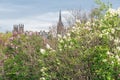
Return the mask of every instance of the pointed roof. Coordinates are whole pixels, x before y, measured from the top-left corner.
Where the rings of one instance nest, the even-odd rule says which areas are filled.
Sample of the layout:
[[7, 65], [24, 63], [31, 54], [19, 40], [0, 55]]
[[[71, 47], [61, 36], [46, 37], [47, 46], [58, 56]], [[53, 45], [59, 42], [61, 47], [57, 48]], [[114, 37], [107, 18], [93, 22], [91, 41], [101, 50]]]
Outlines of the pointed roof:
[[62, 22], [61, 17], [61, 9], [59, 12], [59, 22]]
[[59, 12], [59, 19], [57, 27], [58, 26], [59, 27], [63, 27], [62, 19], [61, 14], [61, 9]]
[[57, 34], [59, 34], [63, 33], [64, 27], [63, 23], [62, 23], [61, 10], [59, 12], [59, 20], [57, 26]]

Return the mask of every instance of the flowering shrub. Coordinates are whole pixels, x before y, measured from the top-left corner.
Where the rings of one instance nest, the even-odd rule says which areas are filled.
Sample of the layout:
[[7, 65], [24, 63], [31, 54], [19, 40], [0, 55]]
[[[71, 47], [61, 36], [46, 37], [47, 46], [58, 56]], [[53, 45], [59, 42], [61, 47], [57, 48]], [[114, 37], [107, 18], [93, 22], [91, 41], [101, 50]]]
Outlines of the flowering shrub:
[[58, 47], [56, 51], [56, 57], [59, 62], [60, 65], [56, 66], [55, 63], [52, 65], [55, 65], [54, 70], [51, 70], [50, 68], [50, 75], [54, 73], [54, 77], [61, 80], [67, 79], [80, 80], [86, 79], [93, 80], [120, 80], [120, 76], [119, 78], [120, 72], [120, 35], [120, 14], [119, 9], [117, 10], [109, 9], [103, 18], [99, 20], [94, 20], [94, 22], [88, 22], [85, 24], [79, 23], [81, 22], [76, 22], [75, 26], [73, 27], [67, 35], [62, 37], [63, 36], [58, 35]]
[[105, 14], [103, 18], [99, 19], [92, 19], [92, 21], [88, 21], [85, 23], [81, 23], [80, 21], [76, 22], [74, 26], [71, 28], [67, 34], [63, 36], [59, 35], [57, 41], [55, 41], [56, 48], [51, 47], [51, 45], [47, 44], [43, 44], [43, 42], [40, 36], [36, 36], [32, 35], [28, 36], [24, 35], [20, 35], [15, 38], [9, 38], [11, 39], [4, 38], [5, 42], [7, 42], [4, 47], [3, 49], [0, 49], [0, 53], [2, 53], [2, 57], [3, 56], [7, 57], [4, 60], [1, 70], [2, 73], [0, 79], [7, 80], [120, 80], [120, 9], [114, 10], [116, 9], [109, 9]]
[[33, 79], [32, 80], [38, 79], [42, 76], [41, 75], [40, 69], [42, 68], [42, 63], [39, 61], [41, 56], [40, 56], [41, 54], [40, 49], [42, 45], [41, 43], [42, 41], [40, 37], [34, 36], [30, 36], [20, 35], [20, 37], [17, 37], [15, 38], [7, 44], [5, 50], [4, 48], [4, 53], [7, 57], [7, 58], [4, 62], [4, 66], [3, 79], [6, 80], [29, 80]]

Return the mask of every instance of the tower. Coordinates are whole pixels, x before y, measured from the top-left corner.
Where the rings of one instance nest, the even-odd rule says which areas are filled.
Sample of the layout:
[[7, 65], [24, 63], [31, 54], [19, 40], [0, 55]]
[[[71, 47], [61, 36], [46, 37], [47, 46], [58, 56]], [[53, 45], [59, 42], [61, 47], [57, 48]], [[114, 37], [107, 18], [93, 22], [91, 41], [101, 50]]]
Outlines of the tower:
[[18, 25], [13, 25], [13, 32], [18, 32]]
[[19, 33], [23, 33], [24, 31], [24, 25], [23, 24], [19, 24]]
[[17, 33], [21, 34], [24, 33], [24, 24], [20, 24], [18, 25], [13, 25], [13, 33]]
[[57, 34], [59, 34], [63, 36], [64, 34], [64, 26], [62, 22], [61, 14], [61, 10], [59, 13], [59, 20], [57, 24]]

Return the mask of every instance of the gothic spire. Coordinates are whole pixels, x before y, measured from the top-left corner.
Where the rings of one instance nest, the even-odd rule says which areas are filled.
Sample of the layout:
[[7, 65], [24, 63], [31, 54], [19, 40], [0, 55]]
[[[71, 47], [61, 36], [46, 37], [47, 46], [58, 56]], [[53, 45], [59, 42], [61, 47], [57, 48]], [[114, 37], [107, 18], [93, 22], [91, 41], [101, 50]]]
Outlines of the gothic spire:
[[59, 20], [57, 26], [57, 34], [59, 34], [63, 35], [64, 30], [64, 26], [62, 22], [61, 9], [59, 12]]
[[61, 20], [61, 9], [59, 12], [59, 22], [63, 22]]

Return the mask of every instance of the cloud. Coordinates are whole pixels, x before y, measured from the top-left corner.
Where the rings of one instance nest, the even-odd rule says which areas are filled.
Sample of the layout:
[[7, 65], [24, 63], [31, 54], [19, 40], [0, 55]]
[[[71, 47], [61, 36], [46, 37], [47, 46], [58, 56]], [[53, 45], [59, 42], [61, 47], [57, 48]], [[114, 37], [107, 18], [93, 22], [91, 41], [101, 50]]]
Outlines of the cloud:
[[[48, 31], [49, 30], [49, 26], [50, 27], [53, 25], [57, 25], [58, 20], [59, 16], [59, 12], [50, 12], [46, 13], [38, 15], [34, 16], [36, 15], [32, 16], [28, 16], [23, 18], [20, 18], [16, 19], [18, 18], [14, 19], [0, 19], [0, 32], [4, 32], [8, 30], [8, 31], [12, 31], [13, 25], [16, 24], [24, 24], [25, 28], [25, 30], [37, 31], [44, 30]], [[70, 13], [67, 11], [62, 11], [62, 16], [66, 16], [67, 15]], [[64, 17], [62, 17], [63, 22], [65, 22], [65, 21]]]
[[5, 30], [1, 32], [3, 32], [9, 30], [7, 31], [12, 31], [13, 25], [16, 24], [24, 24], [25, 28], [25, 30], [39, 31], [42, 30], [47, 30], [46, 26], [47, 27], [51, 25], [51, 23], [50, 22], [46, 22], [37, 20], [29, 19], [18, 19], [20, 20], [14, 19], [6, 19], [4, 20], [0, 20], [0, 25], [2, 29], [3, 30]]
[[10, 9], [2, 8], [0, 6], [0, 12], [11, 12], [16, 11], [14, 9]]
[[0, 12], [1, 16], [0, 14], [0, 19], [9, 19], [10, 18], [11, 19], [16, 18], [20, 18], [28, 16], [31, 16], [32, 14], [32, 16], [40, 13], [40, 10], [39, 13], [37, 9], [39, 9], [34, 6], [32, 5], [27, 4], [29, 5], [25, 4], [27, 5], [18, 4], [20, 5], [16, 4], [9, 3], [9, 0], [7, 4], [7, 1], [6, 3], [2, 3], [0, 0]]

